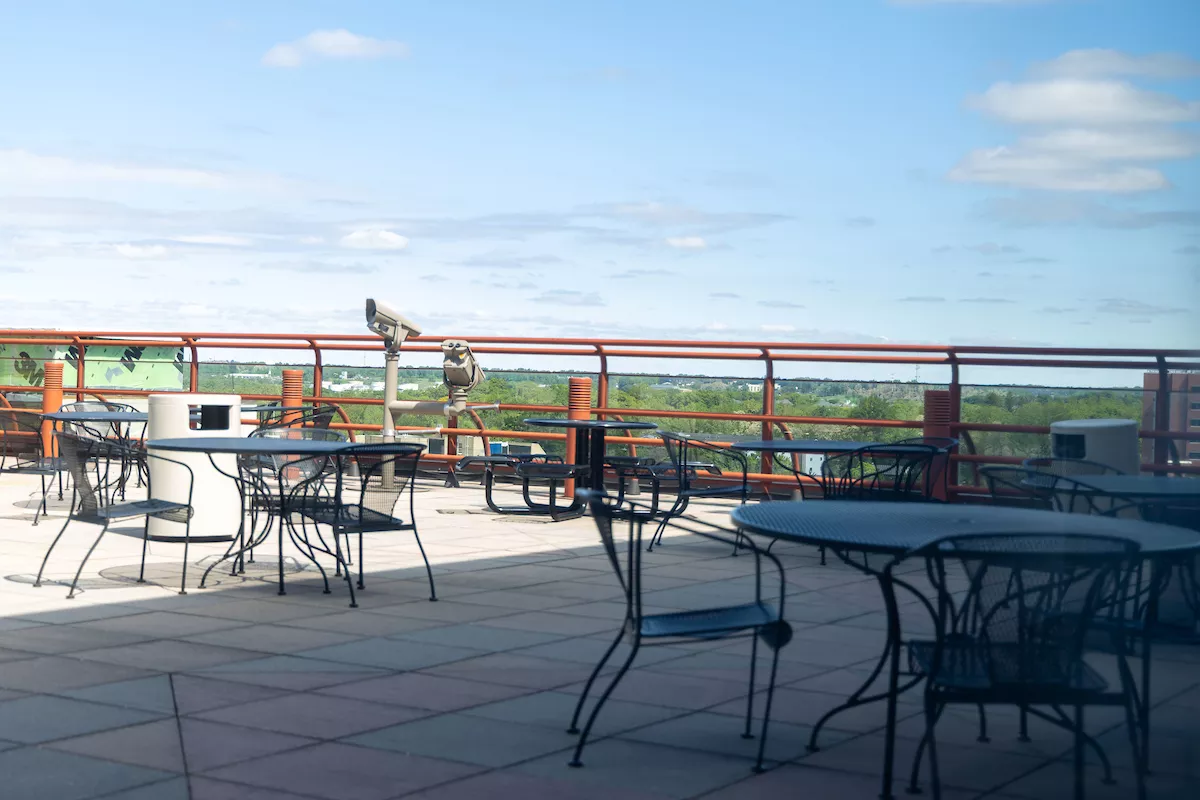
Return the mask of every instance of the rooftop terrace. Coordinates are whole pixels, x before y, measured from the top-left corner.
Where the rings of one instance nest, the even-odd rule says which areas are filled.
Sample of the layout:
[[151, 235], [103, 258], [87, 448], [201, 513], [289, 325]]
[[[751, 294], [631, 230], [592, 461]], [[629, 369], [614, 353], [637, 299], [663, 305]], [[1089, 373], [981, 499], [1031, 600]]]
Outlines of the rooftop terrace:
[[[64, 509], [51, 506], [51, 518], [31, 526], [36, 478], [8, 475], [0, 485], [0, 765], [5, 799], [256, 800], [518, 797], [593, 798], [875, 798], [879, 789], [884, 707], [873, 704], [835, 718], [815, 754], [805, 750], [810, 726], [861, 682], [882, 647], [883, 614], [875, 582], [834, 562], [822, 567], [810, 548], [779, 546], [789, 584], [788, 613], [797, 635], [783, 652], [765, 775], [752, 775], [754, 742], [739, 738], [749, 645], [747, 641], [658, 646], [644, 651], [602, 716], [581, 770], [566, 766], [575, 739], [564, 731], [581, 684], [622, 620], [620, 592], [589, 518], [553, 523], [485, 514], [477, 486], [418, 488], [416, 516], [438, 580], [439, 603], [428, 602], [424, 574], [410, 537], [403, 534], [372, 539], [365, 590], [352, 611], [343, 584], [326, 596], [312, 567], [288, 575], [288, 595], [279, 596], [269, 560], [237, 579], [223, 574], [209, 588], [178, 596], [179, 546], [151, 544], [152, 584], [135, 585], [140, 539], [108, 535], [87, 566], [81, 595], [68, 602], [64, 585], [29, 585]], [[951, 709], [939, 727], [945, 798], [1058, 799], [1071, 787], [1068, 735], [1033, 721], [1031, 742], [1018, 742], [1015, 715], [999, 708], [989, 714], [991, 742], [979, 743], [975, 715]], [[1195, 797], [1200, 786], [1200, 650], [1160, 645], [1155, 652], [1151, 799]], [[665, 612], [743, 595], [749, 561], [682, 534], [646, 558], [647, 600]], [[1088, 796], [1097, 800], [1133, 797], [1133, 780], [1119, 712], [1096, 709], [1086, 724], [1112, 757], [1118, 783], [1104, 786], [1098, 768], [1089, 768]], [[902, 696], [897, 769], [905, 775], [920, 733], [918, 695]], [[55, 554], [50, 577], [68, 581], [95, 528], [77, 523]], [[726, 521], [729, 508], [716, 504], [695, 507], [707, 519]], [[200, 565], [220, 550], [195, 546], [192, 561]]]

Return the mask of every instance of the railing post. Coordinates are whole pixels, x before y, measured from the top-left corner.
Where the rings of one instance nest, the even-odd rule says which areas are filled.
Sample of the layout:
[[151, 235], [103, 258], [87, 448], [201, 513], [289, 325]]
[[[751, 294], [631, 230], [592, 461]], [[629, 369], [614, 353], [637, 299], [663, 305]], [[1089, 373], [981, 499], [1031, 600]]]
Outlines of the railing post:
[[[1163, 356], [1158, 356], [1158, 389], [1155, 396], [1155, 411], [1154, 428], [1156, 432], [1167, 431], [1171, 429], [1170, 413], [1170, 404], [1172, 387], [1172, 378], [1167, 367]], [[1157, 466], [1165, 465], [1169, 459], [1169, 440], [1159, 437], [1155, 437], [1153, 445], [1153, 463]], [[1156, 475], [1164, 475], [1164, 471], [1155, 471]]]
[[76, 347], [77, 354], [75, 366], [76, 368], [76, 401], [83, 401], [85, 398], [86, 380], [85, 369], [85, 356], [86, 346], [79, 337], [73, 337], [73, 341]]
[[[768, 351], [764, 349], [763, 354], [765, 361], [765, 375], [762, 394], [762, 414], [770, 416], [775, 415], [775, 394], [773, 362]], [[760, 471], [766, 474], [772, 473], [773, 459], [763, 451], [760, 455]], [[761, 435], [764, 442], [773, 439], [773, 425], [771, 421], [764, 420], [761, 424]]]
[[[946, 438], [951, 436], [951, 423], [953, 403], [953, 396], [950, 391], [934, 390], [925, 390], [924, 395], [923, 429], [922, 436], [929, 438]], [[931, 487], [932, 497], [945, 502], [948, 498], [948, 486], [951, 467], [950, 455], [947, 453], [945, 468], [937, 477], [936, 483]]]
[[[44, 372], [42, 402], [42, 413], [53, 413], [59, 411], [63, 402], [63, 369], [65, 365], [61, 362], [52, 361], [44, 363]], [[42, 449], [43, 455], [48, 458], [57, 456], [54, 434], [54, 423], [50, 420], [43, 420], [41, 427]]]
[[[569, 377], [569, 386], [567, 418], [575, 420], [586, 420], [591, 418], [592, 380], [587, 377]], [[579, 464], [581, 458], [585, 463], [589, 453], [578, 453], [576, 445], [576, 432], [568, 428], [566, 440], [566, 451], [564, 461], [570, 464]], [[575, 482], [569, 479], [565, 484], [564, 492], [567, 497], [574, 497]]]
[[296, 408], [296, 411], [284, 411], [281, 420], [285, 425], [290, 425], [302, 415], [298, 408], [302, 405], [303, 391], [303, 371], [294, 369], [283, 369], [282, 374], [281, 405], [288, 408]]

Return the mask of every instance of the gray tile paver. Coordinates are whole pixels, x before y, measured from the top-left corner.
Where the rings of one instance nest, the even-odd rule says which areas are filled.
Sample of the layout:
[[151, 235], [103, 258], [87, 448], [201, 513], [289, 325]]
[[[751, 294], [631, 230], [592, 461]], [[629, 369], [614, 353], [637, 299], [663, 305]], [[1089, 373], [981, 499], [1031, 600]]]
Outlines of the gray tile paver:
[[501, 685], [443, 677], [416, 672], [410, 672], [347, 683], [319, 690], [321, 694], [444, 712], [453, 711], [494, 702], [526, 694], [532, 690]]
[[48, 746], [54, 749], [107, 760], [172, 772], [184, 772], [183, 750], [181, 746], [177, 721], [173, 718], [96, 733], [55, 742]]
[[29, 747], [0, 753], [0, 775], [4, 776], [4, 800], [83, 800], [146, 784], [157, 783], [173, 776], [169, 773], [40, 748]]
[[260, 701], [240, 704], [198, 714], [196, 718], [318, 739], [337, 739], [362, 731], [378, 729], [426, 716], [429, 711], [312, 693], [297, 693]]
[[154, 720], [162, 716], [153, 713], [46, 695], [35, 695], [0, 703], [0, 738], [23, 743], [40, 743]]
[[575, 739], [561, 730], [456, 714], [442, 715], [349, 737], [348, 743], [412, 754], [450, 759], [490, 767], [501, 767], [572, 747]]
[[478, 772], [480, 768], [465, 764], [337, 743], [328, 743], [257, 759], [210, 772], [211, 777], [284, 791], [300, 792], [329, 800], [384, 800]]

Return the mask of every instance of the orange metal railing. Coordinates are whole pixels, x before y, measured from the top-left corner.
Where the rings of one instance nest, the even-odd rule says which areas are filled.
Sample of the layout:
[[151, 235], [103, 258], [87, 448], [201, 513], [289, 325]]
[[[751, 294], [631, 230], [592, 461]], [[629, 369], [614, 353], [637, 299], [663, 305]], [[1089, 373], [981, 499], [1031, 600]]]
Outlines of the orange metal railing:
[[[1047, 434], [1049, 427], [962, 422], [961, 415], [961, 367], [997, 367], [1066, 370], [1129, 370], [1158, 373], [1160, 387], [1171, 387], [1170, 373], [1200, 370], [1200, 351], [1172, 349], [1008, 347], [930, 345], [667, 340], [602, 338], [488, 337], [468, 337], [476, 354], [581, 359], [582, 371], [596, 375], [598, 405], [590, 411], [600, 417], [747, 421], [760, 423], [762, 439], [772, 439], [777, 429], [790, 437], [790, 424], [923, 429], [925, 421], [788, 416], [776, 414], [774, 385], [776, 365], [787, 363], [943, 366], [949, 369], [949, 418], [944, 424], [956, 437], [986, 431]], [[80, 398], [97, 390], [84, 384], [88, 345], [183, 347], [188, 354], [188, 388], [198, 387], [201, 350], [248, 350], [284, 354], [300, 352], [313, 353], [312, 389], [300, 402], [333, 402], [344, 421], [333, 426], [352, 431], [378, 430], [380, 426], [350, 423], [342, 406], [382, 404], [382, 399], [340, 397], [334, 402], [322, 394], [323, 370], [331, 353], [380, 352], [380, 339], [370, 334], [294, 334], [272, 333], [12, 330], [0, 330], [0, 343], [73, 347], [77, 357], [76, 386], [63, 388]], [[609, 406], [609, 358], [761, 362], [764, 382], [761, 413], [742, 414], [627, 408]], [[1155, 392], [1152, 424], [1139, 434], [1152, 443], [1153, 458], [1142, 468], [1161, 471], [1169, 461], [1169, 440], [1198, 441], [1198, 434], [1169, 430], [1170, 389]], [[563, 440], [563, 434], [486, 429], [477, 414], [469, 416], [474, 428], [457, 428], [454, 435], [550, 441]], [[440, 353], [441, 336], [427, 335], [406, 340], [405, 352]], [[566, 406], [502, 404], [499, 409], [545, 413], [567, 413]], [[961, 452], [953, 457], [961, 463], [1005, 463], [1012, 458]], [[754, 477], [764, 483], [793, 478], [772, 474], [771, 459], [762, 458], [762, 472]], [[654, 437], [612, 437], [614, 444], [653, 444]], [[148, 391], [104, 389], [106, 396], [138, 396]], [[0, 391], [40, 391], [40, 387], [0, 385]], [[279, 396], [246, 394], [247, 399], [280, 400]], [[1200, 473], [1200, 467], [1185, 464], [1171, 469]]]

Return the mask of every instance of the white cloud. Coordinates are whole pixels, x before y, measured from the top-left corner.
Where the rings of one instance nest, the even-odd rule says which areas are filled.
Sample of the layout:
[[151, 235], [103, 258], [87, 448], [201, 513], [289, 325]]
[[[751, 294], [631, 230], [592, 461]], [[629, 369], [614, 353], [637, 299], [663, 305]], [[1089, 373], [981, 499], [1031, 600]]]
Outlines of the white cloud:
[[705, 249], [708, 245], [704, 238], [697, 236], [682, 236], [680, 237], [669, 237], [665, 239], [665, 243], [672, 248], [690, 250], [696, 250]]
[[1200, 134], [1163, 127], [1139, 127], [1141, 128], [1095, 129], [1074, 128], [1050, 131], [1046, 133], [1021, 139], [1019, 145], [1024, 149], [1046, 153], [1053, 153], [1085, 160], [1106, 161], [1124, 161], [1185, 159], [1200, 154]]
[[325, 241], [324, 237], [309, 235], [300, 237], [299, 242], [304, 245], [314, 245], [323, 244]]
[[604, 306], [605, 302], [597, 292], [583, 292], [575, 290], [557, 290], [549, 290], [531, 298], [532, 302], [568, 306]]
[[765, 324], [760, 325], [760, 329], [765, 332], [787, 333], [796, 331], [795, 326], [786, 324]]
[[1001, 82], [993, 85], [982, 94], [967, 99], [970, 107], [1006, 122], [1021, 124], [1123, 125], [1178, 123], [1200, 119], [1200, 101], [1184, 101], [1170, 95], [1139, 89], [1125, 81], [1064, 79], [1021, 83]]
[[269, 67], [296, 68], [307, 62], [322, 60], [365, 60], [391, 58], [403, 58], [409, 56], [409, 48], [405, 43], [393, 40], [383, 40], [354, 34], [345, 29], [316, 30], [294, 41], [275, 45], [262, 56], [262, 64]]
[[249, 237], [218, 234], [203, 234], [201, 235], [184, 235], [172, 237], [172, 241], [190, 244], [235, 247], [249, 247], [253, 242]]
[[1128, 193], [1158, 190], [1170, 185], [1164, 175], [1156, 169], [1134, 166], [1103, 166], [1094, 161], [1069, 155], [1018, 147], [999, 147], [969, 152], [947, 175], [952, 181], [996, 184], [1046, 190]]
[[981, 94], [968, 97], [967, 106], [1000, 121], [1039, 129], [1009, 145], [976, 149], [966, 154], [948, 173], [949, 180], [1002, 185], [1039, 190], [1125, 194], [1162, 190], [1171, 185], [1166, 176], [1150, 162], [1192, 158], [1200, 153], [1200, 134], [1183, 124], [1200, 120], [1200, 102], [1140, 88], [1112, 76], [1165, 77], [1200, 76], [1200, 62], [1176, 54], [1129, 55], [1116, 50], [1075, 50], [1032, 68], [1037, 81], [995, 83]]
[[355, 249], [374, 250], [402, 250], [406, 248], [409, 242], [408, 238], [389, 230], [383, 229], [362, 229], [350, 233], [340, 238], [340, 244], [344, 247]]
[[1166, 79], [1200, 77], [1200, 61], [1185, 55], [1176, 53], [1157, 53], [1137, 56], [1110, 49], [1093, 48], [1070, 51], [1054, 59], [1034, 65], [1031, 71], [1035, 76], [1042, 77], [1098, 78], [1124, 76]]
[[50, 183], [146, 183], [173, 185], [192, 188], [224, 189], [232, 184], [230, 179], [222, 173], [188, 168], [161, 167], [80, 161], [64, 157], [39, 155], [22, 149], [0, 150], [0, 184], [25, 184], [42, 185]]
[[161, 258], [167, 255], [168, 251], [165, 246], [156, 244], [148, 245], [139, 245], [130, 243], [114, 244], [114, 248], [118, 254], [126, 258], [133, 259], [152, 259]]

